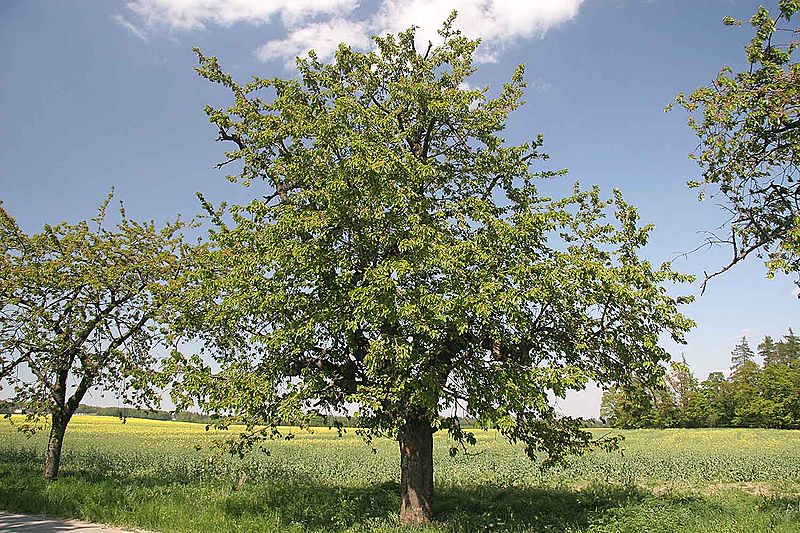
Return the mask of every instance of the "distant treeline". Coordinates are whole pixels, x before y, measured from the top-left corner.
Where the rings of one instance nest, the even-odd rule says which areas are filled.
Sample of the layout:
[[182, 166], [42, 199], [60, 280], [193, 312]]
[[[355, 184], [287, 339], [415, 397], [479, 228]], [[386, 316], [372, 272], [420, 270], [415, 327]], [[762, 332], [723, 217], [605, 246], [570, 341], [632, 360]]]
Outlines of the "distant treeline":
[[[86, 414], [117, 417], [122, 419], [127, 418], [137, 418], [158, 420], [203, 423], [209, 423], [213, 422], [212, 418], [203, 414], [186, 411], [181, 411], [173, 412], [161, 410], [150, 410], [127, 407], [103, 407], [80, 404], [76, 411], [76, 414]], [[24, 413], [23, 406], [13, 402], [0, 400], [0, 415]]]
[[[146, 410], [124, 407], [99, 407], [84, 405], [82, 403], [75, 414], [89, 414], [105, 416], [111, 416], [123, 418], [138, 418], [170, 421], [190, 422], [208, 424], [212, 424], [217, 420], [209, 415], [187, 411], [180, 411]], [[341, 416], [327, 418], [317, 417], [310, 420], [309, 425], [312, 427], [328, 427], [340, 422], [344, 426], [352, 425], [352, 421], [346, 417]]]
[[[705, 381], [698, 382], [685, 362], [673, 363], [660, 384], [653, 386], [635, 383], [626, 387], [612, 388], [604, 393], [601, 408], [601, 417], [611, 425], [623, 428], [731, 427], [800, 429], [800, 339], [790, 328], [788, 334], [778, 341], [768, 336], [758, 345], [756, 354], [744, 336], [732, 351], [730, 374], [727, 378], [723, 372], [712, 372]], [[755, 361], [760, 357], [761, 364]]]
[[[134, 418], [167, 421], [175, 421], [208, 424], [213, 424], [217, 419], [209, 415], [188, 411], [173, 411], [141, 409], [130, 407], [104, 407], [81, 404], [76, 411], [76, 415], [92, 415], [116, 417], [121, 419]], [[328, 427], [340, 422], [342, 426], [353, 426], [353, 419], [342, 416], [325, 418], [321, 417], [312, 418], [308, 424], [312, 427]], [[21, 406], [11, 402], [0, 400], [0, 415], [21, 413], [25, 412]]]
[[[107, 416], [117, 417], [122, 419], [131, 418], [136, 418], [169, 421], [175, 421], [208, 424], [213, 424], [215, 419], [209, 415], [187, 411], [146, 410], [128, 407], [103, 407], [81, 404], [75, 414]], [[353, 417], [337, 416], [326, 417], [316, 417], [310, 421], [309, 426], [314, 427], [332, 427], [338, 423], [345, 427], [353, 427], [358, 423]], [[21, 407], [11, 402], [0, 400], [0, 415], [22, 413]], [[461, 418], [461, 426], [465, 429], [472, 429], [480, 427], [478, 421], [471, 418]], [[603, 421], [589, 418], [583, 420], [583, 427], [600, 427], [606, 425]]]
[[110, 416], [122, 418], [135, 418], [170, 421], [169, 420], [185, 422], [204, 423], [209, 423], [213, 422], [212, 418], [203, 414], [187, 411], [178, 411], [150, 410], [127, 407], [105, 407], [93, 406], [81, 404], [77, 409], [76, 414], [88, 414], [104, 416]]

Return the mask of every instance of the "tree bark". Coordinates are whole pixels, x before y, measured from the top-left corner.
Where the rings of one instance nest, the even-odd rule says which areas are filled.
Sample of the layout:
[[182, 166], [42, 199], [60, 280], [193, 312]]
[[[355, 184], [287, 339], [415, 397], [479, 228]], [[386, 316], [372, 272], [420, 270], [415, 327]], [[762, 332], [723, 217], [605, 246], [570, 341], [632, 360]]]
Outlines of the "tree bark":
[[[45, 461], [44, 476], [45, 480], [52, 481], [58, 478], [64, 436], [69, 422], [79, 406], [81, 401], [95, 379], [96, 374], [89, 372], [85, 373], [69, 400], [66, 399], [67, 391], [68, 369], [62, 369], [52, 389], [55, 403], [51, 411], [51, 428]], [[110, 349], [105, 352], [110, 353]]]
[[434, 491], [433, 476], [433, 429], [429, 421], [419, 418], [412, 418], [401, 428], [398, 438], [400, 447], [401, 463], [401, 500], [400, 519], [403, 524], [425, 524], [431, 520]]
[[59, 471], [63, 441], [69, 417], [62, 415], [52, 417], [52, 424], [47, 449], [44, 472], [44, 480], [51, 481], [57, 479]]

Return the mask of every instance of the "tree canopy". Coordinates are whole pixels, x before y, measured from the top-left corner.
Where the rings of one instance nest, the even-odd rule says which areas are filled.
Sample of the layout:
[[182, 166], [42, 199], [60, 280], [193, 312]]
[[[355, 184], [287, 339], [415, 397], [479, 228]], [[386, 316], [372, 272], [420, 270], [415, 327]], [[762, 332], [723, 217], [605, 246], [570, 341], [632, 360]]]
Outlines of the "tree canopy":
[[[679, 97], [678, 102], [695, 115], [688, 118], [701, 143], [693, 156], [702, 169], [701, 179], [691, 181], [690, 186], [700, 188], [700, 197], [719, 196], [729, 216], [725, 224], [727, 235], [710, 234], [708, 243], [730, 245], [732, 252], [730, 263], [708, 278], [723, 272], [753, 253], [764, 258], [770, 275], [778, 271], [794, 274], [800, 273], [800, 136], [800, 66], [795, 60], [798, 28], [786, 27], [800, 7], [798, 0], [779, 0], [776, 14], [761, 6], [749, 20], [756, 33], [746, 49], [747, 69], [736, 72], [730, 67], [724, 67], [711, 84]], [[742, 25], [741, 21], [729, 17], [724, 20], [727, 25]]]
[[668, 355], [658, 344], [662, 334], [680, 342], [692, 322], [677, 311], [689, 298], [672, 297], [665, 285], [688, 280], [665, 264], [656, 269], [639, 255], [652, 227], [639, 225], [637, 212], [617, 191], [607, 200], [593, 187], [556, 200], [539, 195], [535, 181], [562, 173], [530, 168], [532, 162], [545, 160], [541, 135], [519, 145], [509, 145], [501, 135], [509, 115], [521, 105], [525, 84], [521, 65], [493, 98], [490, 89], [469, 86], [477, 43], [452, 28], [453, 17], [441, 28], [441, 43], [417, 50], [414, 29], [374, 39], [375, 50], [363, 54], [341, 44], [331, 64], [320, 63], [313, 52], [297, 62], [297, 78], [258, 78], [242, 85], [223, 71], [216, 59], [199, 53], [199, 75], [230, 90], [232, 107], [206, 109], [222, 140], [233, 143], [226, 157], [242, 167], [230, 180], [268, 189], [262, 197], [224, 212], [206, 204], [216, 224], [201, 281], [188, 295], [192, 298], [184, 326], [197, 334], [216, 363], [212, 367], [198, 355], [174, 362], [182, 376], [174, 389], [227, 421], [245, 421], [251, 431], [242, 438], [272, 436], [284, 422], [303, 424], [309, 417], [355, 410], [360, 432], [368, 438], [389, 434], [400, 442], [403, 521], [424, 522], [430, 518], [433, 494], [432, 433], [446, 429], [458, 445], [474, 440], [458, 421], [464, 415], [497, 429], [512, 442], [522, 442], [532, 460], [543, 454], [552, 462], [599, 443], [572, 418], [559, 416], [550, 401], [592, 381], [605, 385], [656, 380]]

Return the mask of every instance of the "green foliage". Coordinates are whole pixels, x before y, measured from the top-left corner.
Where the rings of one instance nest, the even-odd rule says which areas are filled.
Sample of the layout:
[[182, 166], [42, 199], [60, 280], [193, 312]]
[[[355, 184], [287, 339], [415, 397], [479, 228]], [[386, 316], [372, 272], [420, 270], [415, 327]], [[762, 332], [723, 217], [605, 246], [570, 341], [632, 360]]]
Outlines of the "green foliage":
[[512, 442], [523, 442], [531, 459], [542, 449], [553, 461], [583, 449], [593, 441], [577, 420], [557, 417], [548, 395], [562, 396], [593, 381], [609, 386], [637, 379], [646, 382], [656, 380], [667, 354], [657, 344], [662, 333], [680, 342], [692, 322], [677, 311], [688, 299], [669, 296], [664, 284], [689, 280], [666, 265], [656, 268], [638, 256], [651, 228], [638, 225], [638, 213], [617, 193], [605, 200], [595, 187], [556, 201], [539, 195], [533, 182], [562, 173], [530, 170], [530, 162], [544, 159], [541, 137], [510, 147], [501, 136], [508, 115], [521, 105], [524, 86], [522, 66], [492, 99], [487, 88], [469, 88], [472, 56], [478, 44], [453, 30], [451, 17], [441, 31], [443, 43], [418, 53], [413, 29], [374, 40], [377, 50], [364, 54], [341, 45], [332, 64], [321, 64], [313, 53], [297, 62], [297, 79], [256, 79], [242, 86], [222, 70], [215, 58], [198, 53], [202, 76], [231, 90], [233, 106], [206, 110], [221, 139], [235, 143], [227, 157], [242, 164], [242, 171], [230, 179], [248, 185], [264, 181], [272, 193], [224, 213], [206, 204], [217, 225], [201, 286], [192, 292], [185, 328], [198, 334], [219, 367], [218, 373], [198, 357], [174, 361], [180, 380], [173, 389], [229, 421], [241, 420], [261, 436], [274, 435], [281, 421], [305, 424], [309, 418], [356, 406], [361, 432], [367, 437], [393, 433], [409, 419], [421, 419], [449, 432], [457, 442], [471, 442], [471, 433], [462, 430], [459, 416], [475, 417], [483, 427], [495, 427]]
[[767, 411], [765, 403], [759, 393], [762, 375], [760, 367], [753, 361], [748, 360], [735, 367], [730, 379], [733, 395], [734, 409], [732, 425], [736, 427], [765, 427]]
[[694, 427], [728, 427], [732, 425], [733, 416], [735, 405], [731, 383], [727, 380], [722, 372], [711, 372], [706, 380], [701, 383], [699, 392], [690, 408], [693, 414], [691, 418]]
[[682, 425], [686, 425], [690, 427], [694, 426], [691, 420], [691, 406], [699, 390], [698, 380], [693, 375], [684, 358], [679, 362], [670, 362], [670, 369], [671, 371], [665, 374], [665, 378], [668, 396], [674, 400], [675, 407]]
[[51, 415], [67, 422], [89, 389], [113, 392], [132, 402], [156, 402], [160, 400], [152, 374], [157, 358], [152, 348], [164, 343], [167, 334], [164, 325], [169, 322], [170, 303], [180, 289], [178, 278], [185, 267], [184, 258], [189, 250], [179, 234], [184, 223], [176, 222], [159, 229], [153, 222], [139, 223], [128, 218], [120, 205], [120, 221], [113, 229], [103, 225], [110, 194], [92, 221], [44, 227], [41, 233], [26, 236], [7, 212], [0, 209], [0, 342], [0, 379], [9, 383], [15, 406], [23, 408], [34, 429], [40, 417]]
[[[749, 69], [736, 72], [726, 66], [709, 86], [698, 88], [688, 96], [680, 95], [676, 101], [696, 116], [689, 117], [689, 124], [699, 137], [700, 147], [694, 157], [703, 170], [701, 181], [690, 181], [690, 186], [700, 188], [700, 197], [721, 195], [724, 207], [730, 216], [727, 222], [729, 236], [710, 236], [709, 244], [730, 244], [733, 253], [731, 262], [718, 273], [723, 272], [752, 253], [764, 258], [770, 277], [777, 271], [800, 273], [800, 176], [798, 170], [800, 143], [800, 65], [793, 59], [796, 49], [798, 28], [785, 28], [800, 7], [796, 0], [780, 0], [775, 15], [761, 5], [749, 21], [756, 33], [745, 51]], [[724, 22], [728, 25], [741, 25], [728, 16]]]
[[769, 336], [765, 336], [764, 340], [758, 345], [758, 354], [765, 366], [778, 362], [777, 349], [774, 340]]
[[777, 343], [767, 336], [759, 346], [759, 354], [763, 359], [763, 369], [754, 360], [745, 336], [734, 348], [730, 378], [726, 378], [722, 372], [713, 372], [699, 386], [686, 364], [673, 364], [671, 371], [665, 374], [664, 382], [656, 387], [640, 385], [636, 387], [612, 388], [604, 393], [601, 414], [613, 426], [624, 428], [659, 427], [749, 427], [800, 429], [800, 344], [790, 328], [788, 334]]
[[743, 336], [740, 342], [736, 345], [731, 353], [731, 358], [732, 368], [736, 369], [748, 361], [752, 362], [755, 355], [748, 343], [746, 336]]
[[781, 342], [776, 345], [775, 350], [776, 362], [786, 365], [795, 366], [800, 364], [800, 337], [794, 334], [792, 329], [790, 327], [786, 336], [784, 336]]
[[636, 382], [620, 387], [614, 387], [605, 391], [601, 403], [601, 418], [613, 426], [627, 429], [660, 427], [694, 427], [689, 421], [694, 398], [697, 392], [697, 382], [685, 362], [680, 363], [672, 362], [669, 371], [664, 373], [663, 378], [655, 384]]

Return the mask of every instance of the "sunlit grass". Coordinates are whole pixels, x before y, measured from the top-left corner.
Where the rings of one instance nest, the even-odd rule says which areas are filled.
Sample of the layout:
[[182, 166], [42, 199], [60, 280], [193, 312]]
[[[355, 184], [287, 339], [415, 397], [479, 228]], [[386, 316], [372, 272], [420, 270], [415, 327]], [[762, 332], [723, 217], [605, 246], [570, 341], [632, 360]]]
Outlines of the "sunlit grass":
[[[114, 417], [76, 416], [66, 435], [61, 480], [49, 485], [39, 479], [46, 434], [29, 438], [16, 432], [7, 421], [0, 422], [0, 509], [56, 514], [163, 531], [395, 531], [399, 501], [397, 444], [389, 439], [375, 440], [370, 447], [350, 431], [340, 438], [335, 430], [314, 427], [313, 434], [298, 430], [292, 440], [267, 442], [268, 453], [256, 452], [242, 460], [223, 454], [212, 445], [238, 431], [207, 431], [202, 424], [130, 419], [124, 424]], [[478, 443], [467, 456], [449, 457], [447, 435], [436, 434], [437, 521], [432, 531], [800, 531], [800, 431], [732, 430], [627, 430], [621, 453], [594, 453], [571, 460], [568, 467], [543, 471], [495, 432], [477, 431]]]

